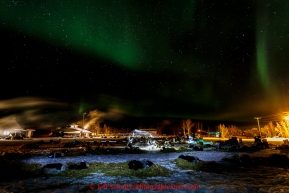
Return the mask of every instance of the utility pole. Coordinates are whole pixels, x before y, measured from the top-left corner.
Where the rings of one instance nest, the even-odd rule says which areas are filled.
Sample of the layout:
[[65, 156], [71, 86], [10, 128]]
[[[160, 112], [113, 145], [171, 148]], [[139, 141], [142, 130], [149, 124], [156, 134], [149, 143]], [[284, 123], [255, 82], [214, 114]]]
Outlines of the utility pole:
[[85, 111], [83, 114], [83, 116], [82, 127], [84, 130], [84, 117], [86, 113]]
[[83, 114], [82, 129], [81, 136], [84, 129], [84, 116], [86, 113], [85, 111]]
[[258, 125], [259, 131], [260, 139], [261, 137], [261, 131], [259, 121], [260, 118], [261, 120], [261, 117], [254, 117], [255, 120], [256, 118]]

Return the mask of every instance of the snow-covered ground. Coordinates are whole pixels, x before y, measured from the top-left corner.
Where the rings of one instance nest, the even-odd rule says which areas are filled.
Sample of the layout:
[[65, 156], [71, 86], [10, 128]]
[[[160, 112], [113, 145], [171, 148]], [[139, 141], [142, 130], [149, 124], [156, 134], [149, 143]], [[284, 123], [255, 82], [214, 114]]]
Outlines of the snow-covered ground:
[[[43, 165], [50, 163], [62, 163], [86, 161], [87, 162], [103, 162], [107, 163], [116, 162], [123, 162], [131, 160], [141, 160], [146, 159], [165, 167], [173, 171], [172, 175], [168, 177], [152, 177], [143, 179], [135, 177], [127, 177], [125, 178], [105, 176], [101, 173], [94, 173], [93, 176], [88, 176], [81, 179], [57, 177], [41, 177], [33, 179], [28, 179], [20, 181], [6, 182], [0, 182], [0, 192], [55, 192], [56, 193], [77, 192], [159, 192], [161, 186], [172, 189], [163, 189], [162, 192], [204, 192], [209, 193], [236, 192], [289, 192], [289, 170], [283, 168], [262, 166], [254, 168], [239, 170], [235, 172], [230, 172], [214, 173], [189, 170], [181, 170], [171, 161], [178, 158], [179, 155], [193, 155], [204, 161], [219, 161], [223, 158], [233, 154], [248, 154], [248, 153], [228, 152], [219, 152], [207, 150], [205, 151], [197, 151], [177, 153], [162, 153], [132, 154], [102, 155], [98, 155], [71, 157], [65, 157], [52, 159], [44, 157], [36, 157], [23, 160], [27, 163], [39, 163]], [[273, 153], [280, 153], [280, 150], [266, 149], [253, 153], [249, 153], [251, 156], [267, 156]], [[185, 187], [192, 189], [184, 189]]]

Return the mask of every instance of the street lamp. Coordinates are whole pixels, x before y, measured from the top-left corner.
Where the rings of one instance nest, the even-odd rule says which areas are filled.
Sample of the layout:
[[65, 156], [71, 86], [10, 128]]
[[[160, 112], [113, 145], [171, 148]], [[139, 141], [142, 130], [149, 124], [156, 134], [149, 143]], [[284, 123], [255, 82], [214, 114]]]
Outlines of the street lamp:
[[84, 111], [83, 116], [82, 127], [82, 131], [84, 128], [84, 115], [87, 113], [85, 112]]

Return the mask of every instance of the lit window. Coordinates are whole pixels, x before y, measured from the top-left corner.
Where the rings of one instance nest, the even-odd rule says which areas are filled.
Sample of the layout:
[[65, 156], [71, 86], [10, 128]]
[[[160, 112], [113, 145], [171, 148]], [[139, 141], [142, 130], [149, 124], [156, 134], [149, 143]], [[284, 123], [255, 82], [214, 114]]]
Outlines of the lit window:
[[9, 135], [10, 132], [8, 131], [4, 131], [4, 135]]

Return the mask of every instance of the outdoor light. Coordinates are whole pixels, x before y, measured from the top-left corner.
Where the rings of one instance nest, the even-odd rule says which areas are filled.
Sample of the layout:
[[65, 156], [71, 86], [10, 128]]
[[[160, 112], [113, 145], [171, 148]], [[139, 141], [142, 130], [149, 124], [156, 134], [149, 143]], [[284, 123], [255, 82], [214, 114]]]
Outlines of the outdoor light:
[[[84, 115], [87, 113], [85, 112], [84, 111], [83, 116], [82, 129], [84, 129]], [[81, 133], [82, 135], [82, 132]]]
[[82, 128], [84, 128], [84, 117], [86, 113], [85, 111], [83, 114], [83, 117]]
[[284, 119], [288, 121], [289, 121], [289, 117], [288, 112], [284, 112], [285, 114], [285, 118]]

